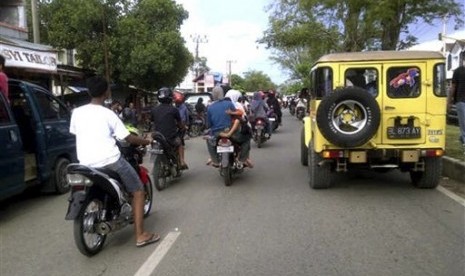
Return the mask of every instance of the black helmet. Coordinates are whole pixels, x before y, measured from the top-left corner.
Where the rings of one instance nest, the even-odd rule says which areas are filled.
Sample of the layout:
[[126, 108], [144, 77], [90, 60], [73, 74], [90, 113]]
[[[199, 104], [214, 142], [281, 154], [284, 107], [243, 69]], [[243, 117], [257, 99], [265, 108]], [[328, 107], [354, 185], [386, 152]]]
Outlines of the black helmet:
[[159, 101], [159, 102], [166, 103], [171, 103], [173, 95], [172, 89], [165, 87], [158, 89], [158, 93], [157, 97]]

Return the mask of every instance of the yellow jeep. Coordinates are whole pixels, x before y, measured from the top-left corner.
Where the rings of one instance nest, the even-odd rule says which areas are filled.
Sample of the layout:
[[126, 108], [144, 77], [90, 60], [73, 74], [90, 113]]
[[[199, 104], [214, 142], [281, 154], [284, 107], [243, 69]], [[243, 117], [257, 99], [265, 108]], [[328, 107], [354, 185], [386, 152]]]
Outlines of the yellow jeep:
[[304, 125], [301, 135], [301, 164], [308, 166], [310, 186], [315, 189], [329, 188], [336, 172], [346, 172], [353, 169], [368, 169], [383, 172], [393, 169], [409, 172], [413, 184], [420, 188], [434, 188], [438, 185], [442, 170], [442, 157], [445, 147], [446, 111], [446, 72], [444, 56], [440, 53], [429, 51], [377, 51], [373, 52], [336, 53], [323, 56], [314, 65], [311, 71], [311, 99], [309, 103], [310, 115], [304, 118]]

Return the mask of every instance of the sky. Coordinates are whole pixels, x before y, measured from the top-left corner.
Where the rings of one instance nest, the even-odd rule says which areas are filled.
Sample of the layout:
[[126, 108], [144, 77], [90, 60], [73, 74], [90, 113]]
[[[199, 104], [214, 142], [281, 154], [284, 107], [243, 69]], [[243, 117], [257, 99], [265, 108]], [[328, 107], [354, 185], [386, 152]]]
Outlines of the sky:
[[[207, 58], [207, 64], [212, 71], [227, 74], [229, 70], [229, 62], [231, 62], [231, 73], [243, 76], [244, 72], [253, 70], [260, 71], [269, 76], [274, 83], [282, 85], [289, 77], [279, 66], [269, 59], [271, 51], [255, 41], [262, 37], [268, 25], [268, 15], [265, 9], [274, 0], [234, 0], [226, 1], [204, 0], [174, 0], [189, 12], [189, 18], [185, 20], [180, 30], [190, 51], [195, 54], [196, 43], [194, 38], [201, 37], [203, 42], [198, 44], [199, 56]], [[432, 26], [424, 23], [418, 23], [410, 27], [410, 32], [419, 38], [419, 43], [436, 39], [443, 28], [442, 20], [437, 20]], [[454, 34], [452, 19], [447, 23], [446, 34]]]

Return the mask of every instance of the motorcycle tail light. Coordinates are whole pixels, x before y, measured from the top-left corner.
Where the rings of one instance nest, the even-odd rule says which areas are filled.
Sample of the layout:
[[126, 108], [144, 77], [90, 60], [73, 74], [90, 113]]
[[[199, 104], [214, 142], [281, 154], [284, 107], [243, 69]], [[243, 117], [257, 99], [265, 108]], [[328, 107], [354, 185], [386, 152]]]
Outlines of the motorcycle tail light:
[[221, 146], [230, 146], [232, 145], [231, 141], [227, 138], [222, 138], [218, 141], [218, 145]]
[[91, 180], [83, 175], [79, 174], [67, 174], [67, 181], [70, 186], [90, 186], [93, 184], [92, 180]]
[[256, 124], [259, 125], [263, 125], [263, 121], [262, 120], [258, 120]]

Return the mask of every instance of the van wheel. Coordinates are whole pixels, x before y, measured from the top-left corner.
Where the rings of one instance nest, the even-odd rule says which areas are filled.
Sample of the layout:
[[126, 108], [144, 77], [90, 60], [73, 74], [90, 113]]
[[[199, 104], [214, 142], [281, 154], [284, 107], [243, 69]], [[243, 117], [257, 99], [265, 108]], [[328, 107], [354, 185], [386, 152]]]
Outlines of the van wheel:
[[413, 185], [418, 188], [427, 189], [432, 189], [437, 187], [439, 183], [442, 170], [442, 161], [441, 157], [430, 157], [424, 159], [425, 165], [424, 171], [410, 171], [410, 177]]
[[70, 189], [66, 176], [67, 174], [67, 167], [70, 162], [68, 159], [64, 158], [60, 158], [56, 161], [50, 180], [51, 182], [52, 180], [51, 187], [55, 187], [55, 189], [56, 193], [61, 194], [67, 193]]
[[374, 97], [366, 90], [356, 87], [348, 87], [336, 91], [327, 97], [323, 99], [317, 110], [316, 119], [319, 128], [323, 136], [330, 142], [340, 147], [357, 147], [365, 144], [374, 136], [377, 131], [380, 124], [380, 109], [378, 104]]
[[301, 164], [304, 166], [308, 166], [308, 148], [305, 143], [305, 130], [306, 129], [302, 128], [301, 133], [301, 146], [300, 150], [301, 160]]

